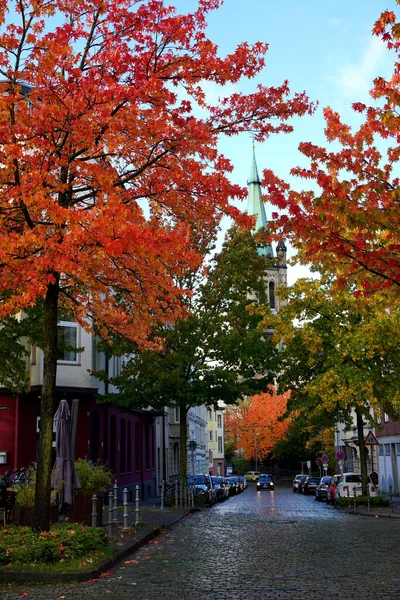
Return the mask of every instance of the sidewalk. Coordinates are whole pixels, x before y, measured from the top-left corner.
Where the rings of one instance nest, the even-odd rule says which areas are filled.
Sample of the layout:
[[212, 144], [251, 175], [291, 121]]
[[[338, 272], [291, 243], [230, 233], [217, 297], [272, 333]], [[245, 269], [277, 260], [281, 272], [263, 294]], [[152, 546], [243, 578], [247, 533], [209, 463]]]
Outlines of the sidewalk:
[[[392, 501], [392, 509], [388, 506], [382, 507], [377, 507], [371, 506], [371, 510], [369, 512], [367, 507], [360, 507], [354, 508], [353, 503], [353, 499], [351, 499], [351, 507], [340, 507], [339, 510], [342, 510], [350, 514], [353, 514], [361, 516], [373, 517], [378, 518], [389, 518], [400, 519], [400, 497], [396, 496], [393, 496]], [[389, 498], [385, 493], [383, 496]]]
[[[27, 571], [0, 571], [0, 585], [11, 583], [16, 585], [30, 583], [50, 583], [55, 581], [62, 583], [85, 581], [99, 577], [101, 573], [107, 572], [116, 564], [168, 529], [191, 513], [200, 509], [168, 508], [161, 509], [157, 501], [141, 502], [139, 526], [135, 527], [136, 512], [134, 503], [128, 506], [128, 531], [123, 531], [123, 508], [118, 506], [118, 525], [113, 525], [112, 538], [108, 546], [116, 552], [112, 557], [107, 559], [95, 568], [73, 572], [58, 573], [43, 571], [35, 573]], [[105, 508], [103, 516], [104, 528], [108, 531], [107, 519], [108, 521], [107, 508]]]

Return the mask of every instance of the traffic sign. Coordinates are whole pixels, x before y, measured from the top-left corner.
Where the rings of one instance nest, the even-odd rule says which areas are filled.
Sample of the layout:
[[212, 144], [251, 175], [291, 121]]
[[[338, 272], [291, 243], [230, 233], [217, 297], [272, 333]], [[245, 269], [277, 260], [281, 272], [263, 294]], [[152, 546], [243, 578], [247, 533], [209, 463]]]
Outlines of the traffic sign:
[[373, 431], [369, 431], [364, 441], [364, 445], [379, 445], [379, 443], [376, 437], [375, 436], [372, 432]]
[[345, 455], [343, 451], [338, 451], [336, 454], [336, 459], [339, 461], [343, 461], [345, 457]]
[[324, 455], [321, 458], [321, 460], [323, 464], [327, 464], [329, 460], [328, 456]]

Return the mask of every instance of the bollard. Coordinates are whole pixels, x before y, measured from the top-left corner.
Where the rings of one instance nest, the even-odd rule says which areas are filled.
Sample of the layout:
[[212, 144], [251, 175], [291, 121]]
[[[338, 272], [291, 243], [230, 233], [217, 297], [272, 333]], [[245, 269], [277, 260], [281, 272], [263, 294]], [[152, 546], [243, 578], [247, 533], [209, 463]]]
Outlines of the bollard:
[[350, 493], [349, 486], [347, 486], [347, 494], [348, 504], [348, 508], [351, 508]]
[[115, 479], [114, 486], [114, 514], [113, 521], [114, 525], [118, 525], [118, 490], [117, 479]]
[[136, 527], [139, 523], [139, 514], [140, 510], [139, 505], [139, 489], [140, 491], [139, 485], [136, 485], [135, 507], [135, 525]]
[[356, 486], [353, 487], [354, 501], [354, 510], [357, 510], [357, 502], [356, 497], [357, 499], [356, 492]]
[[178, 486], [178, 482], [175, 482], [175, 508], [178, 508], [179, 504], [179, 495]]
[[92, 511], [91, 515], [92, 519], [92, 523], [91, 525], [92, 527], [96, 527], [97, 525], [97, 496], [94, 494], [92, 497]]
[[371, 501], [370, 492], [369, 483], [367, 486], [367, 509], [369, 513], [371, 510]]
[[109, 537], [112, 537], [112, 533], [113, 515], [114, 506], [113, 505], [113, 493], [111, 490], [108, 497], [109, 498], [108, 513], [108, 533]]
[[393, 498], [392, 485], [390, 485], [389, 488], [389, 515], [391, 516], [393, 513]]
[[124, 487], [123, 494], [123, 530], [126, 531], [129, 529], [128, 524], [128, 489]]
[[164, 508], [164, 502], [165, 486], [165, 482], [166, 481], [162, 480], [161, 485], [161, 500], [160, 507], [162, 511]]

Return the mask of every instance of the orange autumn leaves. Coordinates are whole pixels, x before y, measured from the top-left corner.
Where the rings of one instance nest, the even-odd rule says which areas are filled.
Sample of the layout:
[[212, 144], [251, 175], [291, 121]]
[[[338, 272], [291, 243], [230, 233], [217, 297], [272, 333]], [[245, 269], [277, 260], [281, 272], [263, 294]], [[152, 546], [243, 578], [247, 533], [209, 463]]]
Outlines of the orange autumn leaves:
[[291, 418], [283, 418], [286, 410], [289, 393], [278, 395], [272, 388], [271, 391], [259, 394], [241, 401], [235, 407], [228, 409], [225, 420], [227, 442], [233, 442], [236, 448], [243, 451], [245, 458], [262, 460], [271, 453], [277, 443], [285, 437]]

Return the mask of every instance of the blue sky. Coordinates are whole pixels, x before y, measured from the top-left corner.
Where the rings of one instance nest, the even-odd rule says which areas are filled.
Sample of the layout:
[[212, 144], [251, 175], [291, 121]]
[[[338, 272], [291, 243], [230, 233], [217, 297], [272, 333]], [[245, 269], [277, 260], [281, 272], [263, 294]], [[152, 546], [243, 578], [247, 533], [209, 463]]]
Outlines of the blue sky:
[[[290, 167], [305, 163], [297, 149], [299, 142], [306, 141], [324, 144], [322, 108], [329, 105], [340, 113], [348, 124], [357, 124], [357, 117], [350, 108], [353, 101], [368, 101], [368, 93], [374, 78], [379, 75], [384, 77], [390, 75], [393, 59], [383, 44], [371, 34], [372, 27], [384, 9], [394, 10], [400, 16], [400, 8], [394, 0], [302, 0], [286, 0], [282, 3], [275, 0], [225, 0], [221, 8], [209, 15], [208, 36], [219, 46], [221, 55], [229, 53], [242, 41], [266, 41], [270, 45], [265, 69], [256, 79], [230, 89], [252, 92], [258, 82], [267, 85], [278, 85], [288, 78], [292, 92], [306, 90], [311, 100], [320, 102], [317, 115], [294, 121], [295, 133], [271, 137], [266, 143], [255, 146], [259, 171], [269, 167], [300, 190], [304, 183], [289, 176]], [[244, 186], [250, 173], [251, 159], [251, 139], [244, 136], [221, 142], [221, 150], [234, 164], [233, 180]], [[196, 6], [196, 0], [170, 0], [180, 12], [188, 12]], [[308, 272], [304, 269], [292, 268], [289, 274], [289, 283]], [[267, 206], [267, 216], [271, 215], [271, 208]]]

